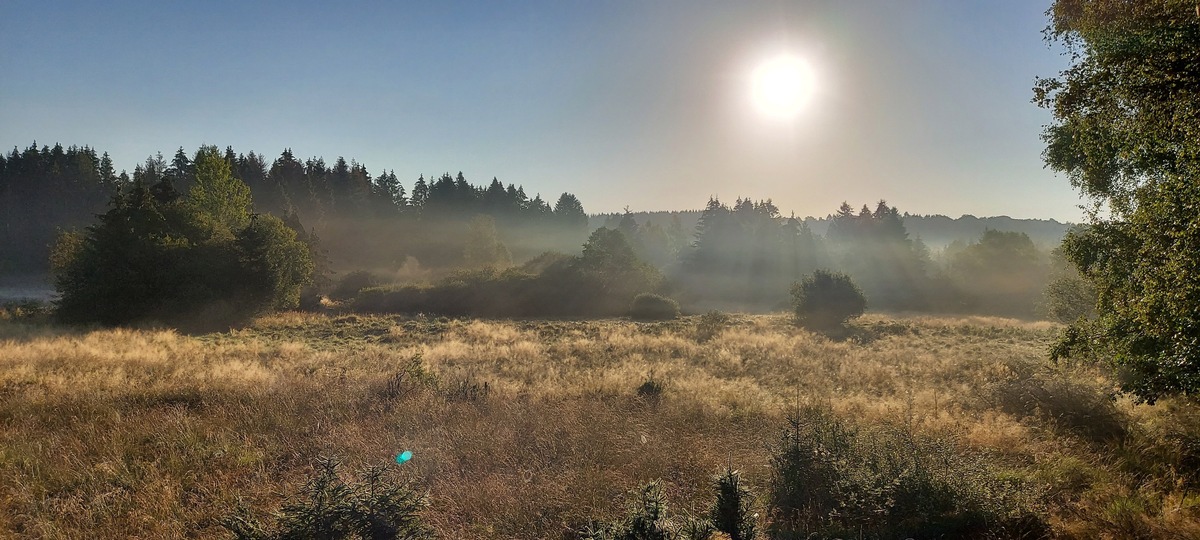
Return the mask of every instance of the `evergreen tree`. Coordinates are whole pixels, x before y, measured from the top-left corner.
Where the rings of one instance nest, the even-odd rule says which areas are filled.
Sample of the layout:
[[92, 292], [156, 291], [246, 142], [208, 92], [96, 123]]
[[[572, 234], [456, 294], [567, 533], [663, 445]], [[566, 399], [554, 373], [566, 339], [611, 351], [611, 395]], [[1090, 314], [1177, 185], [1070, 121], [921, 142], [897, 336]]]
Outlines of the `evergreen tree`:
[[412, 191], [411, 204], [415, 209], [420, 209], [424, 207], [428, 199], [429, 193], [429, 188], [422, 174], [415, 183]]
[[555, 204], [553, 212], [559, 223], [570, 229], [583, 229], [587, 227], [587, 216], [581, 203], [575, 195], [568, 193], [563, 193]]
[[202, 146], [197, 152], [193, 160], [195, 172], [195, 181], [188, 194], [188, 203], [196, 212], [211, 219], [219, 228], [229, 232], [242, 230], [249, 224], [250, 218], [251, 195], [249, 187], [240, 180], [233, 177], [230, 164], [219, 152], [216, 146]]

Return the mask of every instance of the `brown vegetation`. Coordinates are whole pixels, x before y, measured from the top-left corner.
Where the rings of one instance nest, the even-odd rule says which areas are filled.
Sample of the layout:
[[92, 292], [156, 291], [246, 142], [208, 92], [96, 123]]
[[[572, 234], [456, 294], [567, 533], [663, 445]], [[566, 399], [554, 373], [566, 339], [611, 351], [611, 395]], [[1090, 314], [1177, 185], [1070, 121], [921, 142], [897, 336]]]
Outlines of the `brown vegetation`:
[[319, 455], [340, 456], [350, 467], [386, 463], [405, 448], [415, 453], [402, 470], [430, 493], [426, 520], [445, 538], [562, 538], [591, 520], [618, 516], [626, 492], [656, 478], [676, 508], [700, 514], [712, 504], [711, 477], [731, 463], [758, 494], [767, 494], [772, 447], [800, 406], [819, 405], [856, 426], [901, 425], [951, 443], [951, 451], [986, 456], [997, 471], [1033, 486], [1039, 511], [1061, 537], [1200, 536], [1200, 498], [1193, 494], [1200, 455], [1200, 408], [1170, 399], [1151, 407], [1113, 396], [1113, 381], [1088, 367], [1050, 365], [1044, 358], [1057, 326], [1000, 319], [892, 318], [867, 315], [839, 342], [795, 327], [787, 316], [738, 316], [698, 329], [700, 316], [650, 324], [625, 321], [495, 321], [355, 316], [332, 317], [291, 313], [264, 318], [242, 331], [192, 336], [157, 330], [72, 331], [0, 320], [0, 536], [59, 538], [98, 537], [221, 537], [220, 520], [242, 502], [263, 516], [275, 509], [308, 478]]

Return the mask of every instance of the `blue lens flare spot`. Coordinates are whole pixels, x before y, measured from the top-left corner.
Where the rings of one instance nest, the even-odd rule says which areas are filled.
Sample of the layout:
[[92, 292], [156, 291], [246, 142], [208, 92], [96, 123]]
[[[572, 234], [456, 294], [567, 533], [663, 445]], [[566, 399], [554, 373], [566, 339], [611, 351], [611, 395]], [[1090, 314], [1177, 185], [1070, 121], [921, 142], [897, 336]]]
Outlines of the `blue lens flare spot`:
[[413, 452], [407, 450], [397, 455], [395, 459], [397, 463], [402, 464], [412, 459], [413, 455]]

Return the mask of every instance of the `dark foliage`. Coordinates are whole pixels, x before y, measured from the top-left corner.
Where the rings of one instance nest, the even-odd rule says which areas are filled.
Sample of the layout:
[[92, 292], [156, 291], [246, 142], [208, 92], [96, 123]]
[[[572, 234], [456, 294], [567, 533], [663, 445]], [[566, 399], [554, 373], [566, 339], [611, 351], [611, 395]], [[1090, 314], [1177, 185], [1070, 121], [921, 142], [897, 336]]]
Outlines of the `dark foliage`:
[[679, 316], [679, 304], [672, 299], [652, 293], [643, 293], [635, 296], [629, 312], [631, 319], [642, 321], [673, 320]]
[[382, 285], [382, 279], [373, 273], [366, 271], [359, 270], [348, 273], [340, 279], [329, 293], [330, 298], [337, 300], [347, 300], [355, 297], [364, 289]]
[[949, 269], [953, 282], [964, 295], [970, 310], [1014, 317], [1031, 317], [1046, 286], [1049, 269], [1044, 255], [1024, 233], [986, 230], [978, 241], [951, 252], [948, 257]]
[[655, 378], [653, 372], [636, 390], [637, 396], [649, 403], [656, 404], [660, 401], [667, 385], [662, 380]]
[[98, 217], [100, 222], [81, 232], [63, 234], [52, 256], [58, 293], [56, 313], [61, 320], [74, 323], [96, 322], [111, 325], [144, 322], [155, 322], [194, 328], [218, 327], [264, 311], [297, 307], [301, 289], [312, 279], [313, 267], [309, 249], [297, 239], [297, 233], [274, 216], [249, 216], [249, 199], [239, 202], [239, 193], [245, 194], [245, 186], [229, 177], [214, 149], [204, 149], [196, 155], [201, 175], [191, 188], [192, 197], [182, 198], [174, 190], [168, 178], [162, 177], [153, 185], [146, 185], [143, 172], [128, 189], [113, 198], [110, 210]]
[[1200, 92], [1200, 30], [1193, 1], [1149, 0], [1138, 2], [1088, 2], [1057, 0], [1048, 13], [1052, 17], [1047, 37], [1065, 44], [1072, 64], [1056, 78], [1038, 80], [1034, 101], [1054, 113], [1054, 121], [1044, 132], [1046, 164], [1066, 176], [1094, 205], [1089, 227], [1069, 235], [1063, 250], [1097, 291], [1097, 318], [1076, 322], [1055, 350], [1055, 354], [1111, 359], [1123, 376], [1124, 388], [1150, 403], [1163, 396], [1200, 393], [1200, 253], [1200, 181]]
[[73, 146], [65, 149], [60, 145], [37, 147], [36, 143], [19, 152], [15, 147], [7, 156], [0, 156], [0, 254], [0, 274], [45, 273], [56, 231], [82, 227], [89, 224], [128, 180], [117, 175], [107, 152], [99, 156], [93, 148]]
[[339, 462], [331, 458], [320, 458], [317, 463], [313, 477], [307, 482], [301, 495], [284, 505], [271, 524], [263, 524], [242, 507], [221, 522], [238, 540], [273, 540], [310, 539], [413, 540], [434, 538], [433, 530], [422, 521], [420, 513], [427, 505], [425, 496], [416, 493], [406, 484], [398, 480], [392, 468], [376, 466], [363, 469], [349, 484], [338, 474]]
[[870, 431], [859, 430], [841, 421], [825, 409], [806, 408], [793, 418], [774, 452], [770, 498], [770, 537], [784, 539], [817, 538], [862, 538], [866, 539], [927, 538], [989, 539], [994, 538], [1048, 538], [1050, 528], [1031, 511], [1035, 501], [1027, 486], [1002, 478], [988, 468], [983, 458], [963, 455], [947, 441], [919, 438], [904, 427], [887, 427]]
[[522, 269], [510, 269], [502, 272], [492, 268], [456, 273], [432, 286], [404, 286], [392, 288], [369, 288], [362, 291], [354, 302], [354, 309], [367, 312], [423, 313], [452, 316], [514, 317], [535, 316], [614, 316], [627, 314], [628, 307], [638, 293], [659, 288], [661, 281], [659, 273], [637, 258], [620, 232], [602, 228], [592, 233], [580, 257], [561, 257], [545, 255], [536, 261], [541, 273], [531, 274]]
[[793, 309], [798, 323], [807, 327], [818, 330], [830, 330], [843, 326], [848, 320], [862, 315], [866, 307], [866, 300], [859, 288], [846, 274], [817, 270], [792, 287]]
[[852, 277], [877, 309], [906, 310], [936, 309], [947, 303], [944, 297], [949, 291], [930, 271], [928, 249], [919, 241], [910, 239], [897, 208], [888, 206], [885, 201], [880, 200], [873, 211], [865, 204], [856, 214], [850, 205], [844, 202], [836, 213], [831, 216], [826, 238], [835, 268]]
[[715, 529], [726, 534], [730, 540], [752, 540], [756, 537], [757, 531], [755, 519], [757, 515], [753, 513], [754, 498], [750, 491], [743, 485], [740, 473], [732, 468], [728, 468], [714, 479], [714, 488], [717, 494], [716, 500], [710, 512], [710, 519]]
[[782, 219], [776, 206], [769, 200], [756, 202], [739, 198], [732, 208], [715, 199], [710, 199], [696, 226], [695, 240], [690, 249], [684, 252], [680, 266], [672, 275], [686, 294], [685, 300], [690, 303], [726, 306], [739, 309], [779, 309], [778, 292], [807, 273], [827, 263], [823, 245], [804, 223], [794, 217]]

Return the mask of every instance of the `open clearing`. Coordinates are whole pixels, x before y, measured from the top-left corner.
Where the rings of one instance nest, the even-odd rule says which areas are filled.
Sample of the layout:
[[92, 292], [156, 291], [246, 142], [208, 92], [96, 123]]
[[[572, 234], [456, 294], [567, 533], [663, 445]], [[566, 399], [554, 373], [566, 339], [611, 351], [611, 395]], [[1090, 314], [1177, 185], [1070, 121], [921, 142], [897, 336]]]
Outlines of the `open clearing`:
[[1058, 326], [992, 318], [863, 317], [849, 339], [831, 339], [796, 328], [786, 316], [733, 316], [728, 324], [705, 327], [696, 316], [659, 324], [624, 321], [487, 321], [399, 317], [329, 316], [290, 313], [264, 318], [244, 330], [194, 336], [155, 330], [72, 330], [0, 320], [0, 536], [59, 538], [106, 537], [178, 538], [226, 536], [218, 521], [240, 502], [266, 516], [302, 486], [318, 456], [337, 456], [351, 466], [389, 463], [402, 449], [415, 452], [403, 471], [429, 493], [428, 522], [445, 538], [563, 538], [589, 519], [617, 516], [629, 489], [659, 478], [675, 508], [702, 513], [711, 500], [710, 480], [719, 469], [731, 463], [759, 493], [766, 493], [772, 447], [797, 407], [819, 404], [855, 425], [899, 424], [952, 442], [955, 451], [985, 455], [998, 469], [1030, 485], [1040, 512], [1060, 536], [1077, 538], [1200, 537], [1200, 498], [1193, 494], [1200, 455], [1200, 413], [1184, 400], [1141, 406], [1114, 394], [1114, 383], [1092, 367], [1050, 364], [1045, 355]]

